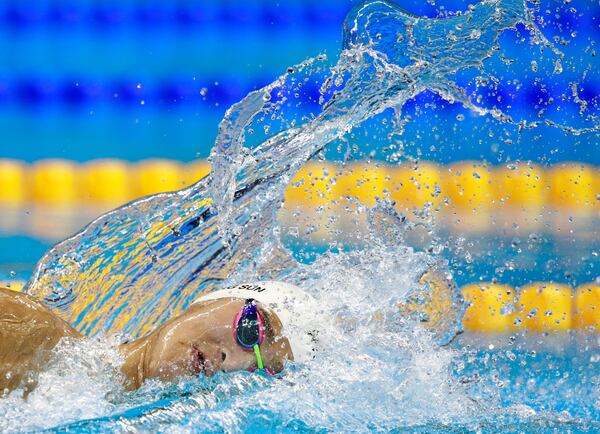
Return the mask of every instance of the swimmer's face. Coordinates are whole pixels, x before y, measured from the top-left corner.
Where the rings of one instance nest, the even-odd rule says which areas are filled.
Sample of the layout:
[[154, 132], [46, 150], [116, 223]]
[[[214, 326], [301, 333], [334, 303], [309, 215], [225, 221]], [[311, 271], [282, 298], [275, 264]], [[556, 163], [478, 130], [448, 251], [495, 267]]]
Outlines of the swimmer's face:
[[[247, 351], [237, 344], [234, 336], [233, 325], [234, 318], [244, 305], [244, 299], [223, 299], [194, 304], [181, 315], [169, 321], [149, 338], [148, 350], [144, 357], [143, 371], [146, 378], [157, 377], [163, 380], [170, 380], [183, 375], [202, 375], [211, 376], [220, 371], [228, 372], [243, 370], [254, 370], [258, 365], [253, 351]], [[281, 335], [282, 324], [274, 313], [258, 303], [258, 307], [266, 327], [264, 339], [260, 347], [265, 367], [276, 373], [282, 371], [286, 360], [292, 360], [293, 358], [289, 341]]]

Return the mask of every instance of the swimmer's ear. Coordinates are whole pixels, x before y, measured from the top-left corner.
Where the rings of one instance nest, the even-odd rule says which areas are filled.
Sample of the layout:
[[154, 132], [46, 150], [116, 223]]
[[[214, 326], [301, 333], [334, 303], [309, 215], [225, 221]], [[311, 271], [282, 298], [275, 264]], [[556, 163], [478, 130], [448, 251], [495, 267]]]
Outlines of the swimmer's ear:
[[284, 370], [287, 361], [293, 361], [293, 355], [291, 351], [291, 347], [289, 342], [287, 338], [281, 336], [277, 338], [274, 345], [270, 346], [270, 350], [267, 359], [267, 363], [269, 368], [274, 375]]
[[264, 306], [259, 305], [258, 308], [264, 323], [265, 329], [265, 339], [269, 345], [269, 350], [264, 352], [263, 356], [269, 369], [274, 373], [281, 372], [284, 368], [285, 362], [294, 360], [290, 342], [282, 333], [283, 326], [279, 318], [269, 309]]
[[261, 316], [265, 330], [265, 338], [269, 340], [273, 338], [282, 327], [282, 325], [278, 318], [267, 308], [259, 303], [257, 306], [257, 309]]

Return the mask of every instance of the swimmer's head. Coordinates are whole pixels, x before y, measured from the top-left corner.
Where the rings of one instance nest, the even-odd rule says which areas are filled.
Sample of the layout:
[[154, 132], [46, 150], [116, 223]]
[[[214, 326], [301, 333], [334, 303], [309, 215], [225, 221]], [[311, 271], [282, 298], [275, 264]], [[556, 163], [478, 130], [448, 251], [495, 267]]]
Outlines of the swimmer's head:
[[[260, 366], [254, 351], [249, 351], [238, 343], [233, 323], [248, 301], [242, 298], [228, 297], [211, 300], [201, 300], [193, 304], [181, 315], [170, 320], [148, 338], [145, 349], [139, 348], [145, 352], [141, 358], [141, 375], [145, 378], [157, 377], [163, 380], [170, 380], [183, 375], [202, 375], [211, 376], [220, 371], [227, 372], [243, 370], [253, 371]], [[263, 335], [260, 344], [260, 356], [265, 369], [273, 373], [282, 371], [287, 360], [293, 360], [293, 355], [289, 341], [282, 333], [283, 326], [277, 315], [266, 306], [258, 302], [256, 307], [261, 319]]]
[[276, 281], [263, 281], [255, 283], [244, 284], [208, 293], [198, 298], [195, 303], [234, 297], [242, 299], [255, 299], [261, 304], [271, 309], [283, 326], [282, 333], [289, 341], [293, 355], [293, 359], [298, 362], [307, 362], [313, 358], [318, 344], [317, 340], [318, 330], [316, 317], [320, 309], [317, 301], [302, 289], [288, 283]]
[[[319, 306], [314, 299], [299, 288], [282, 282], [261, 282], [253, 284], [245, 284], [205, 294], [197, 299], [184, 313], [168, 321], [146, 338], [121, 346], [125, 359], [122, 370], [131, 380], [130, 387], [139, 387], [146, 378], [158, 378], [168, 381], [183, 375], [202, 375], [211, 376], [220, 371], [227, 372], [242, 370], [255, 371], [262, 363], [265, 370], [275, 374], [282, 371], [287, 361], [305, 362], [313, 358], [316, 344], [315, 315]], [[238, 330], [239, 320], [248, 308], [260, 316], [260, 340], [255, 337], [256, 329], [240, 340], [239, 332], [245, 333], [249, 330]], [[248, 348], [258, 340], [259, 348]]]

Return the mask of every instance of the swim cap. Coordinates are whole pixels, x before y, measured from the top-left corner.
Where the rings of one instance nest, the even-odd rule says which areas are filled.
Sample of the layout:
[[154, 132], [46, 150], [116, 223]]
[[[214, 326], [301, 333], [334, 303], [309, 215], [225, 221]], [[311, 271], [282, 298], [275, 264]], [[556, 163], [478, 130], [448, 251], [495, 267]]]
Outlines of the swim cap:
[[193, 303], [226, 298], [254, 299], [267, 306], [275, 312], [283, 325], [283, 335], [289, 340], [295, 362], [305, 362], [313, 358], [316, 350], [317, 334], [315, 319], [318, 307], [317, 301], [298, 287], [284, 282], [272, 281], [266, 281], [257, 283], [243, 284], [237, 286], [211, 292], [196, 299]]

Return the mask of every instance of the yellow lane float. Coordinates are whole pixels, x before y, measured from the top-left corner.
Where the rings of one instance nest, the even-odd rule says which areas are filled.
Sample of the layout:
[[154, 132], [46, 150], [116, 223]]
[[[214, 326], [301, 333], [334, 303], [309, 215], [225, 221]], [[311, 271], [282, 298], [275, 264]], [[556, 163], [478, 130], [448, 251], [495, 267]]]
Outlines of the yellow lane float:
[[124, 162], [119, 160], [110, 160], [98, 160], [87, 163], [82, 167], [81, 174], [80, 194], [83, 202], [88, 204], [108, 207], [121, 205], [129, 201], [134, 198], [128, 165]]
[[[286, 203], [309, 212], [317, 207], [333, 209], [337, 205], [347, 206], [350, 212], [356, 210], [355, 202], [372, 207], [380, 197], [395, 201], [398, 211], [413, 217], [421, 215], [418, 211], [430, 206], [433, 211], [442, 210], [441, 216], [453, 227], [470, 231], [488, 230], [492, 224], [503, 228], [518, 227], [533, 230], [551, 221], [557, 232], [569, 232], [577, 223], [586, 224], [600, 215], [600, 173], [597, 167], [581, 163], [562, 163], [546, 168], [527, 162], [518, 161], [494, 168], [482, 162], [465, 161], [442, 166], [426, 161], [408, 162], [398, 165], [364, 161], [345, 165], [328, 162], [309, 162], [295, 177], [286, 193]], [[46, 206], [69, 206], [114, 207], [136, 198], [161, 192], [174, 191], [193, 184], [210, 172], [210, 165], [205, 159], [183, 164], [170, 160], [151, 159], [135, 164], [117, 160], [100, 160], [79, 164], [64, 160], [41, 160], [31, 165], [12, 160], [0, 160], [0, 207], [12, 207], [30, 203]]]
[[307, 235], [312, 239], [321, 241], [331, 237], [333, 232], [337, 227], [334, 217], [340, 204], [340, 194], [338, 186], [338, 167], [330, 162], [311, 162], [302, 167], [294, 177], [285, 192], [285, 202], [278, 217], [287, 227], [287, 232], [291, 235], [297, 236], [300, 234]]
[[371, 207], [375, 205], [378, 199], [384, 199], [388, 197], [390, 192], [390, 179], [387, 165], [382, 163], [370, 162], [360, 162], [347, 165], [338, 179], [340, 191], [350, 202], [357, 201], [363, 205]]
[[179, 163], [171, 160], [151, 159], [139, 163], [135, 172], [135, 190], [137, 198], [159, 193], [179, 190], [185, 186], [185, 178], [182, 174], [182, 168]]
[[538, 282], [526, 285], [520, 289], [518, 297], [518, 312], [516, 316], [520, 319], [520, 324], [527, 330], [539, 332], [548, 332], [565, 331], [571, 329], [572, 325], [572, 291], [569, 286], [562, 284]]
[[444, 199], [448, 201], [448, 205], [442, 208], [443, 215], [449, 227], [456, 230], [475, 232], [481, 232], [488, 231], [491, 223], [491, 213], [495, 204], [494, 196], [495, 182], [491, 168], [485, 163], [470, 161], [451, 164], [442, 170], [442, 190]]
[[26, 166], [21, 162], [16, 160], [0, 159], [0, 206], [16, 206], [21, 204], [27, 199], [26, 186]]
[[72, 162], [66, 160], [54, 159], [38, 161], [33, 165], [30, 177], [31, 185], [31, 198], [35, 203], [46, 206], [69, 206], [73, 205], [77, 202], [78, 196], [77, 166]]
[[575, 291], [574, 324], [575, 328], [592, 332], [598, 332], [600, 324], [600, 285], [597, 283], [589, 283], [578, 286]]
[[511, 286], [492, 283], [481, 282], [466, 285], [461, 288], [464, 296], [469, 305], [463, 318], [463, 324], [466, 331], [495, 333], [508, 332], [513, 328], [514, 316], [512, 313], [514, 309], [515, 297], [515, 290]]
[[6, 288], [13, 291], [17, 292], [21, 292], [24, 287], [26, 282], [22, 280], [12, 280], [8, 281], [2, 280], [0, 278], [0, 287]]
[[498, 201], [503, 208], [513, 208], [540, 209], [547, 203], [548, 187], [544, 169], [532, 163], [515, 162], [495, 169], [493, 177], [495, 178], [494, 186], [497, 190], [499, 194]]
[[405, 164], [389, 168], [390, 178], [390, 198], [396, 202], [396, 207], [399, 212], [410, 213], [428, 206], [433, 210], [439, 209], [443, 201], [442, 180], [441, 170], [439, 166], [433, 163], [427, 162], [420, 162]]
[[183, 169], [183, 183], [185, 187], [189, 186], [194, 184], [209, 174], [211, 169], [209, 161], [203, 160], [198, 160], [192, 162], [185, 165]]
[[595, 210], [599, 210], [600, 180], [598, 168], [582, 163], [561, 163], [550, 169], [550, 204], [555, 208], [567, 208], [578, 213], [591, 213]]
[[[313, 182], [317, 182], [319, 167], [325, 168], [341, 193], [357, 199], [366, 206], [375, 203], [375, 198], [389, 195], [403, 209], [421, 208], [431, 202], [439, 205], [445, 196], [456, 210], [478, 211], [498, 207], [542, 207], [582, 209], [600, 207], [600, 173], [596, 167], [580, 163], [561, 163], [547, 169], [528, 162], [516, 162], [493, 168], [482, 162], [466, 161], [440, 166], [432, 162], [420, 161], [393, 166], [377, 162], [357, 162], [343, 166], [328, 162], [309, 162], [296, 177], [294, 183], [310, 172], [316, 173]], [[27, 196], [29, 200], [48, 202], [72, 200], [77, 186], [77, 172], [81, 172], [81, 199], [98, 197], [101, 202], [107, 200], [112, 191], [115, 200], [129, 195], [124, 178], [137, 189], [136, 194], [169, 191], [193, 184], [210, 172], [210, 165], [204, 159], [185, 164], [170, 160], [158, 159], [145, 160], [137, 164], [112, 159], [92, 161], [79, 165], [69, 161], [56, 159], [40, 161], [30, 166], [20, 161], [0, 159], [0, 201], [20, 201]]]
[[507, 232], [513, 232], [517, 229], [528, 230], [535, 230], [543, 226], [544, 220], [544, 209], [547, 202], [549, 191], [545, 171], [535, 164], [522, 162], [514, 162], [494, 169], [494, 187], [496, 207], [495, 212], [497, 220]]
[[338, 187], [339, 183], [337, 178], [338, 166], [327, 162], [310, 162], [301, 168], [292, 180], [285, 193], [285, 202], [290, 208], [301, 207], [311, 212], [310, 207], [325, 206], [340, 200], [340, 195]]
[[443, 173], [443, 188], [450, 200], [450, 206], [458, 211], [480, 212], [491, 208], [493, 204], [493, 189], [496, 186], [492, 184], [493, 178], [493, 174], [490, 168], [487, 164], [479, 162], [461, 162], [450, 165]]

